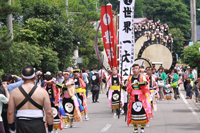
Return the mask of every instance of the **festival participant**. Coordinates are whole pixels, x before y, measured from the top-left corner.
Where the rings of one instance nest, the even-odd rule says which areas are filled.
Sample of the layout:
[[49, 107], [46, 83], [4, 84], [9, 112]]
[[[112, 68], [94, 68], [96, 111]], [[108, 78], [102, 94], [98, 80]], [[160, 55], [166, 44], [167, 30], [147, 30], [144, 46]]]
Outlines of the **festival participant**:
[[119, 103], [121, 108], [122, 107], [124, 106], [124, 95], [122, 91], [121, 90], [121, 95], [120, 92], [120, 85], [122, 85], [121, 81], [121, 77], [119, 74], [118, 76], [117, 69], [115, 66], [112, 70], [112, 76], [111, 74], [107, 82], [107, 87], [109, 88], [108, 93], [108, 105], [112, 110], [113, 108], [113, 113], [114, 113], [113, 117], [115, 118], [117, 117], [117, 113], [116, 112], [119, 107]]
[[63, 118], [64, 125], [65, 124], [64, 128], [69, 128], [68, 123], [70, 123], [70, 127], [73, 128], [75, 127], [73, 123], [75, 117], [76, 121], [82, 121], [80, 112], [79, 107], [78, 100], [76, 96], [75, 90], [74, 81], [73, 79], [69, 79], [70, 74], [69, 71], [64, 71], [66, 72], [63, 72], [64, 79], [63, 83], [62, 92], [63, 97], [62, 104], [64, 108], [65, 112], [65, 116], [61, 117]]
[[81, 113], [82, 115], [84, 112], [85, 118], [86, 121], [89, 120], [88, 114], [87, 111], [87, 103], [86, 92], [85, 87], [86, 89], [86, 85], [82, 79], [78, 76], [80, 72], [80, 69], [74, 69], [73, 72], [74, 77], [72, 78], [74, 81], [75, 85], [75, 89], [81, 104], [82, 105], [84, 109]]
[[[147, 67], [146, 69], [148, 82], [149, 88], [151, 92], [151, 99], [150, 97], [151, 101], [151, 108], [152, 106], [151, 111], [153, 108], [156, 112], [157, 109], [156, 102], [156, 97], [158, 97], [158, 95], [157, 95], [159, 90], [157, 85], [155, 77], [152, 73], [152, 68], [151, 67]], [[153, 111], [151, 115], [150, 113], [150, 118], [153, 118]]]
[[140, 66], [140, 74], [145, 75], [146, 75], [145, 71], [144, 66]]
[[144, 128], [146, 124], [148, 124], [149, 120], [149, 116], [148, 114], [152, 112], [148, 109], [150, 109], [149, 105], [150, 106], [148, 99], [148, 93], [150, 93], [148, 86], [148, 83], [144, 75], [139, 74], [139, 65], [137, 64], [132, 65], [133, 75], [129, 76], [127, 84], [126, 84], [128, 88], [127, 89], [128, 94], [129, 92], [130, 97], [129, 101], [127, 119], [127, 123], [128, 125], [132, 124], [134, 127], [134, 133], [138, 133], [138, 125], [141, 125], [141, 133], [144, 133]]
[[47, 75], [46, 77], [46, 81], [45, 90], [48, 92], [51, 104], [51, 106], [53, 113], [54, 120], [53, 121], [53, 128], [55, 132], [56, 133], [58, 133], [59, 128], [61, 131], [62, 129], [62, 122], [61, 117], [59, 112], [59, 108], [60, 94], [60, 88], [56, 87], [55, 81], [53, 80], [53, 76], [51, 75]]
[[[13, 133], [15, 130], [15, 124], [16, 126], [16, 132], [19, 133], [45, 133], [46, 131], [43, 120], [44, 115], [43, 108], [44, 107], [47, 122], [49, 126], [49, 131], [52, 131], [53, 125], [53, 115], [49, 99], [49, 97], [46, 91], [40, 87], [37, 87], [37, 85], [34, 85], [34, 81], [36, 78], [36, 76], [32, 67], [24, 67], [22, 71], [22, 78], [24, 81], [24, 85], [23, 85], [18, 88], [14, 89], [11, 93], [9, 101], [8, 114], [8, 121], [10, 128], [10, 129]], [[15, 112], [17, 109], [16, 118], [16, 124], [15, 121]]]

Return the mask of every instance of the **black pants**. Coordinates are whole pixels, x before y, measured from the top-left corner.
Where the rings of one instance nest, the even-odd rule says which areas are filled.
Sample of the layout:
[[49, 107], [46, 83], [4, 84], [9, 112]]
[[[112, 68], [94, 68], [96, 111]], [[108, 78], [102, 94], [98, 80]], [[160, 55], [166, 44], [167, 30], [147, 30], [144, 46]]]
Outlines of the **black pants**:
[[3, 111], [2, 114], [3, 123], [5, 131], [5, 133], [10, 133], [9, 128], [8, 122], [7, 119], [7, 112]]
[[127, 110], [128, 106], [127, 103], [124, 103], [124, 113], [127, 114]]
[[92, 98], [93, 102], [96, 102], [98, 100], [99, 94], [99, 90], [92, 90]]
[[174, 99], [178, 100], [177, 99], [177, 89], [179, 88], [175, 87], [177, 88], [173, 88], [174, 94]]
[[184, 83], [184, 87], [185, 91], [186, 91], [187, 79]]
[[38, 118], [37, 120], [37, 118], [33, 118], [33, 120], [27, 120], [21, 119], [17, 119], [17, 128], [16, 132], [19, 133], [46, 133], [46, 131], [44, 123], [42, 118]]

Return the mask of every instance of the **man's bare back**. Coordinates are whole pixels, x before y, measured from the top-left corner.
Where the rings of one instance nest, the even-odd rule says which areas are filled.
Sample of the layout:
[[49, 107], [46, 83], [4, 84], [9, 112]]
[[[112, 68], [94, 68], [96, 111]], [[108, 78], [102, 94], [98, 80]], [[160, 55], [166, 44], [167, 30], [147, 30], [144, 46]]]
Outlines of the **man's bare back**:
[[[45, 97], [49, 102], [49, 97], [47, 92], [42, 88], [41, 87], [37, 87], [37, 88], [31, 97], [35, 102], [42, 106], [45, 106]], [[13, 90], [11, 94], [13, 97], [14, 102], [15, 100], [15, 107], [19, 105], [25, 98], [24, 96], [19, 89], [20, 88], [17, 88]], [[38, 108], [33, 105], [33, 104], [28, 101], [29, 102], [27, 102], [18, 110], [39, 110]], [[22, 87], [27, 94], [29, 94], [32, 89], [35, 86], [32, 84], [26, 84], [22, 85]], [[13, 92], [13, 96], [12, 94]]]
[[[48, 125], [53, 126], [53, 115], [49, 98], [49, 96], [46, 91], [42, 88], [34, 85], [34, 80], [36, 79], [34, 71], [35, 70], [31, 67], [25, 67], [22, 71], [22, 78], [24, 81], [24, 85], [20, 86], [20, 87], [15, 89], [11, 92], [10, 99], [8, 105], [8, 114], [7, 112], [8, 121], [10, 128], [12, 131], [17, 130], [17, 132], [23, 133], [27, 133], [26, 129], [29, 128], [31, 133], [31, 131], [33, 132], [42, 133], [46, 132], [43, 121], [43, 109], [44, 109]], [[15, 112], [16, 108], [17, 110], [16, 118], [17, 124], [15, 124]], [[15, 129], [15, 125], [17, 125], [17, 129]]]

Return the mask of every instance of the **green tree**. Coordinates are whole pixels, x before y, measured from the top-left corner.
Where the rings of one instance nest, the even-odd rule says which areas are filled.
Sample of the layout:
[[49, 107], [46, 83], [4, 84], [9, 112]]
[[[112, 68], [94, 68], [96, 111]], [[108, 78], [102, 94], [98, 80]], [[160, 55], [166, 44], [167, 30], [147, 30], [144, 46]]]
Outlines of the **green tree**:
[[182, 56], [183, 56], [183, 62], [186, 64], [190, 64], [188, 65], [192, 68], [196, 68], [196, 67], [200, 68], [200, 64], [198, 63], [194, 63], [195, 60], [200, 60], [200, 53], [199, 51], [200, 45], [199, 43], [195, 43], [195, 44], [184, 49]]
[[24, 23], [26, 24], [19, 25], [21, 26], [15, 28], [15, 41], [19, 42], [26, 41], [33, 45], [37, 45], [38, 44], [40, 46], [47, 46], [51, 45], [50, 38], [51, 40], [53, 31], [52, 27], [55, 23], [54, 21], [48, 22], [41, 20], [43, 19], [34, 18], [30, 18]]
[[173, 28], [168, 30], [170, 31], [168, 32], [172, 33], [174, 43], [173, 41], [173, 45], [175, 53], [177, 53], [179, 56], [179, 58], [181, 54], [182, 54], [184, 42], [184, 35], [182, 31], [178, 28]]
[[25, 22], [30, 18], [38, 18], [44, 20], [42, 21], [50, 22], [54, 21], [56, 23], [50, 27], [54, 30], [53, 31], [51, 34], [50, 39], [46, 42], [52, 46], [54, 52], [55, 50], [58, 54], [58, 58], [60, 59], [59, 69], [61, 70], [66, 69], [67, 65], [67, 62], [71, 61], [67, 59], [70, 59], [68, 58], [73, 56], [73, 52], [75, 48], [75, 46], [73, 42], [74, 40], [72, 25], [73, 24], [68, 23], [68, 20], [66, 14], [63, 13], [63, 9], [64, 11], [65, 7], [62, 8], [56, 5], [52, 5], [50, 4], [46, 1], [37, 0], [37, 1], [30, 4], [29, 7], [26, 7], [26, 5], [23, 9], [23, 21]]
[[28, 20], [27, 20], [25, 24], [18, 28], [16, 28], [15, 35], [15, 41], [20, 42], [25, 42], [23, 41], [29, 42], [30, 45], [36, 46], [39, 48], [40, 54], [41, 54], [43, 58], [40, 59], [41, 63], [40, 64], [36, 64], [35, 66], [39, 66], [41, 64], [43, 71], [50, 71], [53, 73], [58, 70], [58, 66], [60, 62], [58, 57], [58, 53], [55, 51], [53, 51], [51, 40], [53, 30], [52, 27], [54, 25], [54, 21], [50, 22], [46, 22], [41, 19], [36, 18], [32, 18]]
[[[78, 46], [79, 52], [79, 56], [83, 58], [83, 63], [78, 65], [81, 68], [85, 68], [89, 69], [90, 67], [99, 66], [100, 66], [99, 62], [96, 56], [94, 46], [94, 42], [96, 34], [96, 30], [94, 30], [94, 23], [92, 22], [100, 20], [100, 16], [99, 12], [96, 12], [94, 7], [95, 7], [93, 0], [89, 1], [90, 0], [84, 0], [84, 1], [86, 5], [81, 1], [83, 0], [72, 0], [70, 1], [69, 2], [69, 12], [79, 12], [79, 14], [75, 14], [71, 16], [69, 16], [69, 18], [73, 24], [73, 34], [75, 38], [74, 39], [74, 44], [77, 44], [77, 42], [80, 42], [80, 45]], [[99, 43], [100, 49], [100, 51], [104, 49], [100, 47], [103, 46], [102, 43]], [[90, 5], [94, 5], [94, 6], [90, 6], [92, 7], [88, 9], [87, 6]], [[101, 39], [101, 35], [97, 37]], [[81, 15], [80, 13], [81, 11]]]
[[1, 23], [6, 25], [6, 19], [8, 15], [14, 12], [18, 12], [20, 10], [19, 6], [15, 5], [10, 5], [8, 4], [8, 0], [0, 0], [0, 21]]
[[40, 60], [42, 59], [42, 55], [40, 53], [40, 48], [36, 46], [33, 46], [27, 43], [27, 42], [24, 42], [20, 43], [13, 43], [11, 47], [9, 49], [2, 57], [1, 64], [1, 69], [2, 67], [4, 71], [8, 73], [16, 74], [20, 75], [21, 69], [25, 66], [31, 66], [40, 65], [41, 61]]

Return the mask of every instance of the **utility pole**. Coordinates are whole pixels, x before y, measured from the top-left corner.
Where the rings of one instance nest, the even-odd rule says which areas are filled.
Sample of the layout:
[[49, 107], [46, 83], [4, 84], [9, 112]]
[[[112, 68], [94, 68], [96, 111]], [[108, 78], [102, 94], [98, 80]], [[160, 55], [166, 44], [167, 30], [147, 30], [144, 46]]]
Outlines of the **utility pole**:
[[196, 25], [196, 0], [190, 0], [190, 9], [191, 23], [191, 38], [194, 45], [197, 41]]
[[194, 45], [197, 41], [197, 37], [196, 26], [196, 0], [193, 0], [193, 34], [194, 38], [193, 43]]
[[[7, 26], [10, 31], [11, 38], [13, 41], [13, 29], [12, 18], [12, 14], [9, 14], [7, 18]], [[8, 1], [9, 5], [11, 5], [11, 0]]]
[[194, 39], [193, 38], [193, 0], [190, 0], [190, 10], [191, 24], [191, 37], [192, 43]]
[[68, 0], [66, 0], [66, 7], [67, 5], [66, 12], [68, 11], [67, 7], [68, 9]]

